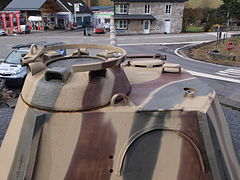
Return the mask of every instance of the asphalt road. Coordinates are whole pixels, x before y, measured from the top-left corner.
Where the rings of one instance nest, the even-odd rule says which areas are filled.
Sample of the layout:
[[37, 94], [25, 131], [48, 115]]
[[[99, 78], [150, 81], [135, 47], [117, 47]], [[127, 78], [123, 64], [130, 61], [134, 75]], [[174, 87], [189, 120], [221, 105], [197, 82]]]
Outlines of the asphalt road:
[[183, 58], [180, 54], [176, 55], [177, 51], [182, 47], [189, 44], [189, 43], [185, 44], [175, 44], [177, 45], [172, 44], [162, 45], [163, 44], [151, 45], [136, 45], [138, 46], [127, 45], [121, 46], [126, 49], [129, 54], [140, 53], [147, 53], [151, 54], [158, 53], [166, 54], [169, 62], [181, 64], [181, 65], [184, 69], [205, 74], [210, 75], [210, 77], [224, 79], [230, 82], [236, 82], [240, 83], [240, 68], [218, 65], [204, 62], [200, 61], [193, 60], [189, 58]]
[[[181, 44], [171, 45], [161, 45], [140, 45], [136, 46], [128, 45], [121, 46], [126, 49], [128, 54], [143, 54], [143, 52], [146, 54], [154, 54], [159, 53], [167, 55], [167, 61], [173, 63], [181, 64], [182, 67], [187, 70], [194, 73], [211, 87], [216, 90], [219, 95], [228, 98], [232, 100], [240, 100], [240, 68], [235, 68], [231, 67], [212, 64], [180, 57], [176, 53], [176, 49], [177, 49], [185, 45]], [[229, 77], [228, 74], [221, 75], [217, 72], [226, 71], [230, 69], [235, 69], [232, 72], [233, 77]]]
[[[30, 34], [26, 34], [9, 36], [0, 36], [0, 59], [4, 59], [11, 50], [11, 47], [17, 44], [33, 42], [39, 41], [54, 42], [59, 41], [63, 41], [66, 43], [84, 43], [105, 44], [109, 44], [109, 34], [101, 35], [97, 35], [86, 37], [82, 35], [82, 32], [79, 32], [49, 31], [47, 32], [34, 32]], [[175, 43], [185, 44], [189, 42], [200, 42], [204, 41], [215, 40], [216, 38], [215, 33], [195, 33], [193, 34], [161, 34], [151, 35], [129, 36], [121, 36], [117, 37], [119, 46], [128, 45], [136, 46], [136, 44], [140, 45], [161, 44], [165, 45]]]
[[[190, 60], [176, 55], [176, 49], [191, 43], [199, 43], [216, 39], [216, 34], [212, 33], [198, 33], [194, 34], [187, 34], [151, 35], [129, 36], [122, 36], [118, 37], [118, 45], [126, 49], [129, 54], [152, 54], [161, 53], [166, 54], [168, 58], [168, 62], [181, 64], [183, 68], [189, 70], [199, 76], [202, 81], [214, 89], [215, 89], [219, 96], [234, 100], [240, 100], [240, 82], [240, 69], [224, 66], [222, 66]], [[69, 32], [65, 33], [64, 31], [58, 32], [48, 31], [50, 32], [38, 33], [34, 33], [27, 35], [8, 36], [0, 37], [0, 59], [5, 58], [9, 53], [13, 45], [32, 42], [41, 41], [51, 42], [62, 41], [66, 43], [84, 43], [105, 44], [109, 44], [109, 37], [106, 35], [101, 35], [86, 37], [82, 36], [82, 32]], [[235, 146], [240, 155], [240, 127], [239, 122], [240, 112], [228, 107], [223, 107], [224, 112], [228, 122], [231, 131]], [[0, 135], [3, 136], [11, 116], [12, 111], [5, 108], [0, 108], [1, 124]], [[1, 142], [1, 136], [0, 138], [0, 144]]]

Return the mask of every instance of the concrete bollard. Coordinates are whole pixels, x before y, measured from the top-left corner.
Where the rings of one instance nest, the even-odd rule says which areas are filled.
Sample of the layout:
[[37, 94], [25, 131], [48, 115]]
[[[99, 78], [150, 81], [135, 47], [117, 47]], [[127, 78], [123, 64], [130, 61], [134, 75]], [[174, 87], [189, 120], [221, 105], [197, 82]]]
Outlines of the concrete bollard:
[[117, 46], [116, 29], [115, 31], [115, 28], [114, 19], [115, 18], [111, 17], [110, 22], [110, 43], [108, 43], [112, 46]]

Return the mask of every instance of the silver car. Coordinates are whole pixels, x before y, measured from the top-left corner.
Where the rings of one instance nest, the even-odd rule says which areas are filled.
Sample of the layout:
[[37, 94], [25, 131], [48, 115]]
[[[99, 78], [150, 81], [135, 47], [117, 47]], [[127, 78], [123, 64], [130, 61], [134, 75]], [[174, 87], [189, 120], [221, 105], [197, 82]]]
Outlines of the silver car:
[[[12, 46], [13, 50], [1, 64], [0, 67], [0, 78], [5, 79], [5, 85], [8, 86], [22, 86], [24, 82], [25, 78], [27, 74], [27, 67], [21, 65], [21, 59], [29, 52], [29, 48], [30, 48], [32, 44], [34, 44], [42, 46], [51, 46], [63, 44], [65, 43], [63, 42], [48, 43], [44, 41], [40, 41], [38, 42], [24, 44], [20, 44], [13, 47]], [[56, 50], [56, 52], [55, 56], [65, 56], [66, 54], [66, 50], [64, 49], [60, 49], [62, 50]]]
[[27, 68], [22, 66], [21, 65], [21, 61], [22, 57], [26, 55], [29, 51], [29, 49], [15, 49], [17, 50], [13, 50], [1, 64], [0, 67], [0, 78], [7, 80], [5, 82], [6, 86], [18, 86], [22, 85], [26, 76], [27, 72]]
[[0, 36], [3, 36], [7, 35], [6, 32], [1, 29], [0, 30]]

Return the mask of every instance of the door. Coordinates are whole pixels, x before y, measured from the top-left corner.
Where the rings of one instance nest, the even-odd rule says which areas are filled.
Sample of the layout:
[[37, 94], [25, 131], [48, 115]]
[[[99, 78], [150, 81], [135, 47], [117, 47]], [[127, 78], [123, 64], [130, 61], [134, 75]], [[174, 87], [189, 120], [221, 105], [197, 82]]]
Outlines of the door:
[[165, 20], [164, 27], [164, 33], [170, 33], [171, 23], [171, 21], [169, 20]]
[[144, 34], [149, 34], [150, 32], [150, 20], [144, 20], [143, 22]]

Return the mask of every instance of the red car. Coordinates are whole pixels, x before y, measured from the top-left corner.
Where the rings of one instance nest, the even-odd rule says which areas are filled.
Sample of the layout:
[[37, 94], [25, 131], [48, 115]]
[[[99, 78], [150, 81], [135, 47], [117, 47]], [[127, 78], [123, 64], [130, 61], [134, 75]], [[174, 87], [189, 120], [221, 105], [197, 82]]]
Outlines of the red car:
[[96, 34], [105, 33], [106, 31], [104, 27], [96, 27], [94, 30], [94, 31]]

